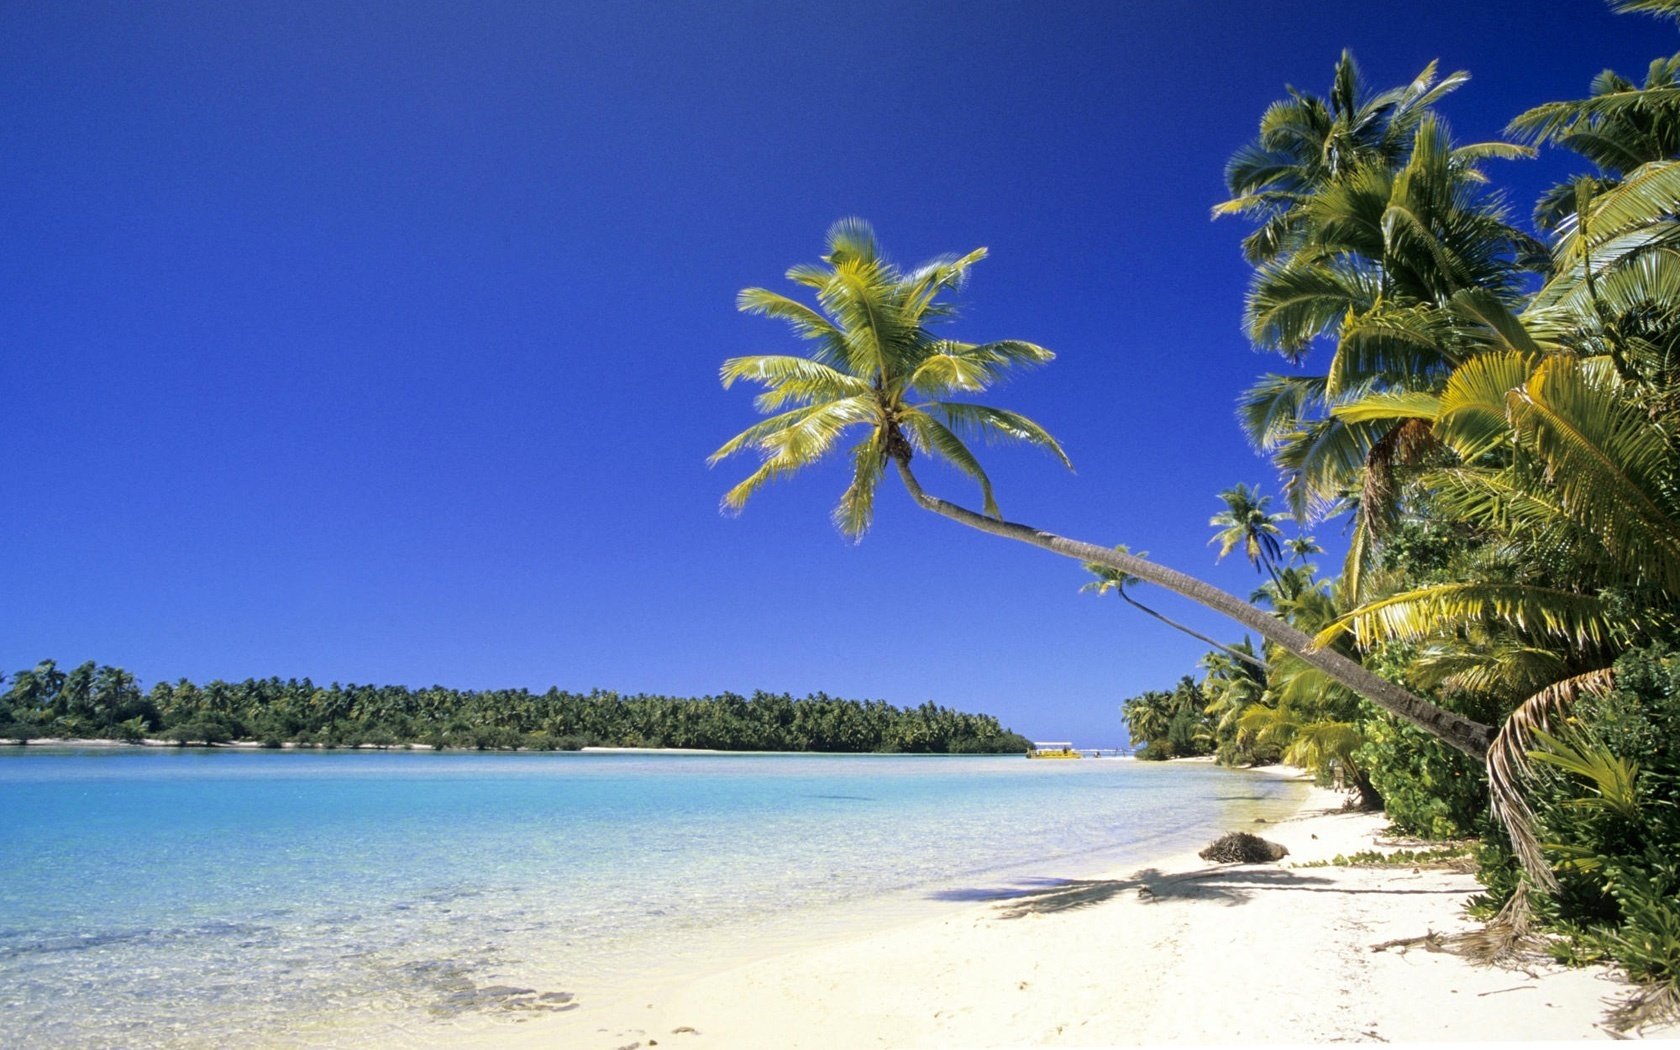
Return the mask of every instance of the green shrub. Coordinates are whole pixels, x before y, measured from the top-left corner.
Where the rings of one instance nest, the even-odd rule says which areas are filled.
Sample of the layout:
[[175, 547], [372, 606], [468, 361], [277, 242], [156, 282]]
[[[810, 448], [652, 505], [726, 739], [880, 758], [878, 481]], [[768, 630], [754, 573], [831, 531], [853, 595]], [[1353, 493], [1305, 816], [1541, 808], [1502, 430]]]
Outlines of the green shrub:
[[[1527, 795], [1562, 889], [1557, 894], [1537, 901], [1536, 913], [1565, 938], [1554, 954], [1571, 962], [1612, 959], [1635, 980], [1680, 989], [1680, 826], [1680, 655], [1664, 646], [1626, 653], [1616, 664], [1616, 688], [1602, 697], [1584, 698], [1563, 722], [1556, 737], [1540, 736], [1533, 754], [1537, 768]], [[1516, 887], [1515, 866], [1495, 842], [1486, 851], [1495, 862], [1482, 872], [1492, 906]]]
[[111, 739], [133, 743], [137, 743], [143, 740], [150, 728], [144, 716], [137, 716], [131, 719], [118, 723], [111, 728], [110, 735]]
[[163, 737], [180, 745], [197, 742], [209, 745], [223, 743], [233, 739], [233, 735], [226, 723], [213, 717], [207, 717], [176, 725], [163, 732]]
[[1419, 729], [1382, 714], [1362, 723], [1366, 741], [1354, 756], [1383, 800], [1388, 817], [1404, 833], [1435, 839], [1465, 838], [1478, 834], [1488, 826], [1488, 790], [1482, 764]]

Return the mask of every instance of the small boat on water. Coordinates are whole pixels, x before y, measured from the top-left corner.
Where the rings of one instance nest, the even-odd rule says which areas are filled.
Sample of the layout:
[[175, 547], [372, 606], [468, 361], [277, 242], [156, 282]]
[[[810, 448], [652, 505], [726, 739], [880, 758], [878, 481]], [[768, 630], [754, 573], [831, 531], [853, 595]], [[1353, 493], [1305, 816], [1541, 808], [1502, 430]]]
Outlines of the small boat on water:
[[1030, 759], [1078, 759], [1083, 756], [1079, 752], [1074, 750], [1071, 742], [1033, 742], [1033, 748], [1025, 755]]

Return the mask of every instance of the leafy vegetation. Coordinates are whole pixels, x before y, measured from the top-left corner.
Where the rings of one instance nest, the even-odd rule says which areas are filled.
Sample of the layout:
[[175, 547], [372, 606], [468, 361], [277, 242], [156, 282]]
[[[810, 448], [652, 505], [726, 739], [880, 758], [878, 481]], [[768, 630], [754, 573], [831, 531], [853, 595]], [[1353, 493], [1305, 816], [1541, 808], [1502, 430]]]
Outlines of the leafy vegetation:
[[1473, 850], [1466, 845], [1449, 845], [1440, 847], [1415, 850], [1402, 848], [1386, 852], [1375, 850], [1358, 851], [1350, 855], [1338, 854], [1329, 860], [1306, 862], [1292, 866], [1303, 868], [1323, 867], [1398, 868], [1443, 867], [1457, 868], [1474, 863]]
[[[1243, 249], [1255, 268], [1245, 312], [1255, 347], [1277, 352], [1297, 370], [1265, 376], [1241, 398], [1239, 415], [1252, 440], [1278, 466], [1297, 528], [1344, 520], [1351, 536], [1349, 556], [1334, 579], [1278, 571], [1280, 520], [1244, 485], [1221, 495], [1227, 509], [1212, 520], [1221, 553], [1242, 547], [1270, 577], [1270, 607], [1384, 676], [1476, 721], [1501, 726], [1483, 762], [1373, 705], [1337, 699], [1337, 686], [1296, 679], [1290, 656], [1267, 641], [1263, 674], [1215, 649], [1204, 660], [1215, 751], [1224, 761], [1292, 760], [1326, 775], [1353, 775], [1402, 830], [1439, 838], [1478, 834], [1483, 912], [1513, 940], [1536, 916], [1556, 935], [1560, 958], [1612, 960], [1650, 987], [1615, 1016], [1623, 1026], [1680, 1011], [1680, 734], [1680, 328], [1680, 55], [1654, 60], [1642, 84], [1606, 70], [1583, 99], [1544, 104], [1512, 120], [1509, 143], [1456, 144], [1434, 106], [1465, 79], [1428, 68], [1407, 87], [1371, 93], [1345, 53], [1325, 99], [1297, 92], [1265, 112], [1258, 137], [1227, 168], [1232, 198], [1214, 210], [1256, 223]], [[1540, 145], [1573, 150], [1591, 167], [1542, 195], [1529, 233], [1517, 226], [1486, 165], [1528, 155]], [[1652, 1], [1619, 6], [1675, 17], [1680, 6]]]
[[912, 709], [816, 694], [797, 700], [786, 694], [723, 695], [691, 699], [594, 691], [583, 695], [552, 689], [538, 695], [522, 689], [478, 691], [343, 684], [319, 686], [306, 679], [158, 683], [144, 693], [129, 672], [88, 662], [65, 673], [51, 660], [15, 674], [0, 701], [0, 739], [97, 738], [130, 741], [152, 738], [184, 744], [256, 741], [266, 745], [395, 746], [418, 743], [450, 748], [567, 750], [594, 745], [793, 751], [943, 753], [1023, 753], [1031, 742], [1003, 728], [992, 716], [957, 712], [928, 702]]

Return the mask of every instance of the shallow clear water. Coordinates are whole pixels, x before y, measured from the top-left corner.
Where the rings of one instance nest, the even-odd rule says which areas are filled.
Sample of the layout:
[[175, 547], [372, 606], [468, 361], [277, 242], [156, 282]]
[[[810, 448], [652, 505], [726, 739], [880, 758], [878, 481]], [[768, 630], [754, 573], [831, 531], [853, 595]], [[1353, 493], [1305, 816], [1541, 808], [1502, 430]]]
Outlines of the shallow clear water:
[[971, 891], [1032, 878], [1071, 878], [1201, 844], [1221, 825], [1242, 826], [1292, 810], [1301, 789], [1287, 782], [1196, 765], [1154, 766], [1123, 761], [1035, 762], [1009, 757], [429, 753], [19, 748], [0, 752], [0, 1045], [111, 1046], [356, 1043], [445, 1034], [462, 1026], [506, 1023], [578, 1002], [729, 952], [771, 951], [867, 914], [874, 923], [942, 907]]

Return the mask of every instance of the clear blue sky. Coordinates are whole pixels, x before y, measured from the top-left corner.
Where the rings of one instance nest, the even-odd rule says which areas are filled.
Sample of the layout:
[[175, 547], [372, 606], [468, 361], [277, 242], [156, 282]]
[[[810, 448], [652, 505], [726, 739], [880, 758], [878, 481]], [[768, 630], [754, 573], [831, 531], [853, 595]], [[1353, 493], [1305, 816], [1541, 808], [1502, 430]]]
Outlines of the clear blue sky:
[[[1250, 352], [1240, 332], [1242, 223], [1209, 220], [1225, 159], [1289, 82], [1322, 94], [1340, 48], [1351, 47], [1376, 86], [1406, 81], [1433, 57], [1475, 76], [1445, 107], [1461, 139], [1489, 137], [1526, 106], [1579, 95], [1605, 65], [1635, 76], [1677, 44], [1669, 24], [1610, 13], [1602, 1], [1106, 3], [89, 3], [58, 1], [0, 6], [4, 191], [0, 198], [0, 388], [6, 397], [0, 549], [0, 668], [95, 659], [125, 666], [143, 679], [311, 675], [316, 680], [666, 692], [808, 691], [991, 711], [1027, 735], [1117, 744], [1119, 701], [1192, 670], [1200, 648], [1108, 600], [1079, 594], [1079, 566], [926, 516], [890, 490], [867, 540], [853, 547], [828, 524], [840, 467], [764, 491], [739, 519], [719, 516], [717, 499], [749, 463], [707, 470], [705, 455], [753, 419], [747, 393], [720, 391], [715, 372], [724, 356], [793, 346], [775, 323], [734, 313], [734, 292], [820, 255], [825, 227], [842, 215], [866, 216], [899, 261], [988, 245], [954, 335], [1031, 338], [1061, 355], [991, 398], [1031, 414], [1063, 439], [1077, 475], [1029, 451], [995, 449], [989, 460], [1006, 515], [1097, 542], [1123, 542], [1245, 593], [1257, 580], [1245, 562], [1215, 566], [1206, 521], [1232, 482], [1278, 484], [1234, 426], [1234, 397], [1274, 361]], [[1497, 166], [1522, 215], [1566, 160]], [[1226, 636], [1227, 626], [1155, 591], [1160, 607]], [[967, 499], [953, 478], [932, 474], [929, 486]]]

